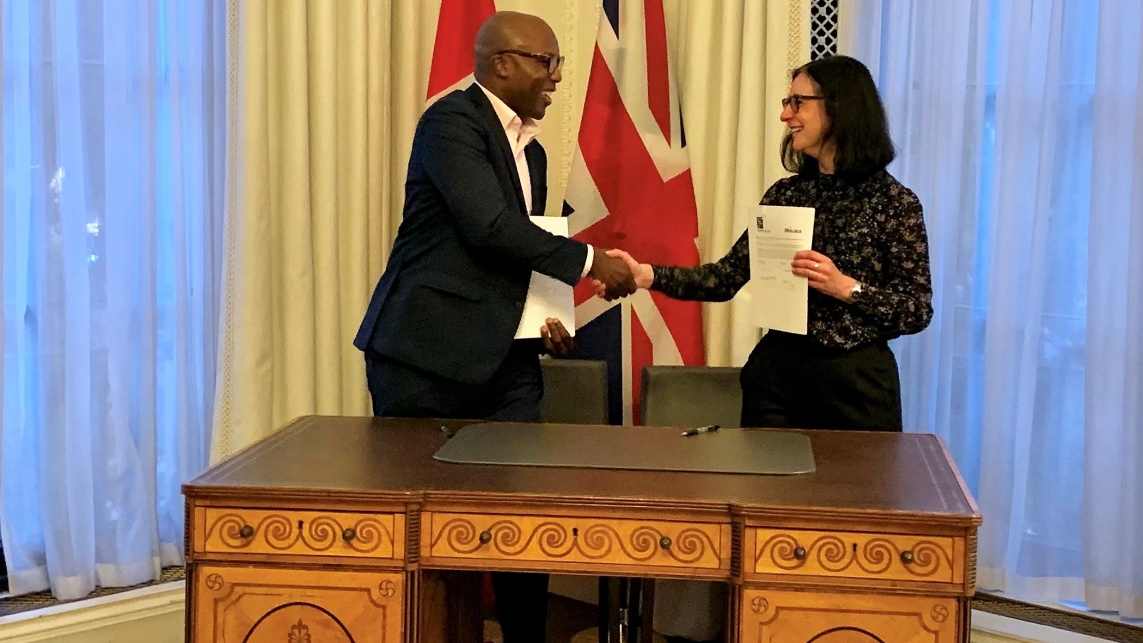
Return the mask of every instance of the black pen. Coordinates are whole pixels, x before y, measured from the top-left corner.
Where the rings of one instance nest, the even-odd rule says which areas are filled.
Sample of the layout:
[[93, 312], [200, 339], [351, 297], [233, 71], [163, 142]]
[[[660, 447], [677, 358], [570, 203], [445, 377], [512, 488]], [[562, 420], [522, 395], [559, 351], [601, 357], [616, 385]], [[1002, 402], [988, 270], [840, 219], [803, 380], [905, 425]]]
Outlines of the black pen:
[[698, 435], [703, 433], [712, 432], [719, 430], [720, 426], [715, 424], [688, 430], [681, 433], [682, 436], [688, 437]]

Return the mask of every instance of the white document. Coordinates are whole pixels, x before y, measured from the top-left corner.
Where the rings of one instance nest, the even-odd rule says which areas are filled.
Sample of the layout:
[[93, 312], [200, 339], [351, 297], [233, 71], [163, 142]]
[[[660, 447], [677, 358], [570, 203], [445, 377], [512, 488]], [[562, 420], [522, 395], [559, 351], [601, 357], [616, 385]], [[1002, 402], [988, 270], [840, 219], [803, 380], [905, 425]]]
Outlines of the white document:
[[[515, 335], [516, 339], [541, 337], [540, 330], [548, 318], [557, 318], [562, 322], [570, 335], [575, 336], [575, 317], [573, 287], [551, 277], [533, 271], [531, 278], [521, 320]], [[531, 222], [551, 233], [567, 238], [569, 230], [567, 218], [563, 217], [529, 216]]]
[[749, 235], [750, 273], [755, 303], [755, 316], [759, 327], [803, 335], [807, 334], [808, 308], [808, 280], [792, 273], [791, 262], [796, 252], [811, 249], [815, 211], [811, 208], [761, 205], [753, 207]]

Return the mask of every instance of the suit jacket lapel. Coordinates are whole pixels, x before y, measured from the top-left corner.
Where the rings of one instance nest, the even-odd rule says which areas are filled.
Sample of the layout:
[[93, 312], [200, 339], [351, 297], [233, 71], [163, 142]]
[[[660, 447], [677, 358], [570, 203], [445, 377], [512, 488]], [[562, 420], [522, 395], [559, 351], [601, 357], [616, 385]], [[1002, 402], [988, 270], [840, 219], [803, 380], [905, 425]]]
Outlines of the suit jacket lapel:
[[540, 216], [544, 215], [546, 208], [546, 165], [543, 152], [538, 142], [534, 141], [525, 147], [525, 155], [529, 170], [532, 199], [532, 216]]
[[480, 87], [474, 83], [465, 91], [478, 106], [480, 112], [484, 118], [492, 144], [493, 149], [499, 151], [494, 153], [500, 162], [502, 174], [506, 174], [509, 181], [507, 187], [513, 191], [520, 211], [526, 213], [526, 209], [521, 185], [513, 156], [504, 129], [492, 105]]

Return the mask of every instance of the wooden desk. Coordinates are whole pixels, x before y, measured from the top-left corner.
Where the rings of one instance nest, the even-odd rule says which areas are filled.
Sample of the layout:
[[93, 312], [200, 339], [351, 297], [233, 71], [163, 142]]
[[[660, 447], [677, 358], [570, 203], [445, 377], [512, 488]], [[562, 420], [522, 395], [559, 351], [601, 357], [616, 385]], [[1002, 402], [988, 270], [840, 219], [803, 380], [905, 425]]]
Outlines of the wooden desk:
[[468, 422], [306, 416], [187, 483], [188, 642], [390, 643], [423, 641], [422, 581], [427, 570], [488, 569], [717, 580], [730, 583], [730, 641], [779, 643], [968, 642], [979, 514], [940, 440], [932, 435], [814, 431], [811, 435], [818, 471], [800, 477], [445, 464], [431, 458], [445, 440], [441, 425], [457, 430]]

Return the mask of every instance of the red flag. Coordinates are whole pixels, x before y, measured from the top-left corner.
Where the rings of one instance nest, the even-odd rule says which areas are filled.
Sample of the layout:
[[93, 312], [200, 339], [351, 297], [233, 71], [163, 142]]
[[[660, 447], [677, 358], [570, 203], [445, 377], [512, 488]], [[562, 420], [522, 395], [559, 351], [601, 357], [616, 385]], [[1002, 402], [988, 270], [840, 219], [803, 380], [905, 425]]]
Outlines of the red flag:
[[430, 103], [447, 91], [469, 85], [472, 81], [474, 45], [477, 32], [485, 20], [495, 12], [494, 0], [442, 0], [439, 15], [426, 97]]
[[[585, 105], [564, 205], [574, 237], [600, 248], [621, 247], [642, 262], [672, 265], [697, 265], [697, 211], [676, 86], [669, 61], [662, 0], [605, 0], [587, 87]], [[642, 368], [648, 364], [705, 364], [701, 303], [676, 301], [658, 293], [641, 292], [611, 304], [594, 297], [584, 283], [577, 290], [577, 338], [582, 355], [607, 359], [613, 379], [611, 391], [613, 421], [637, 422]]]

